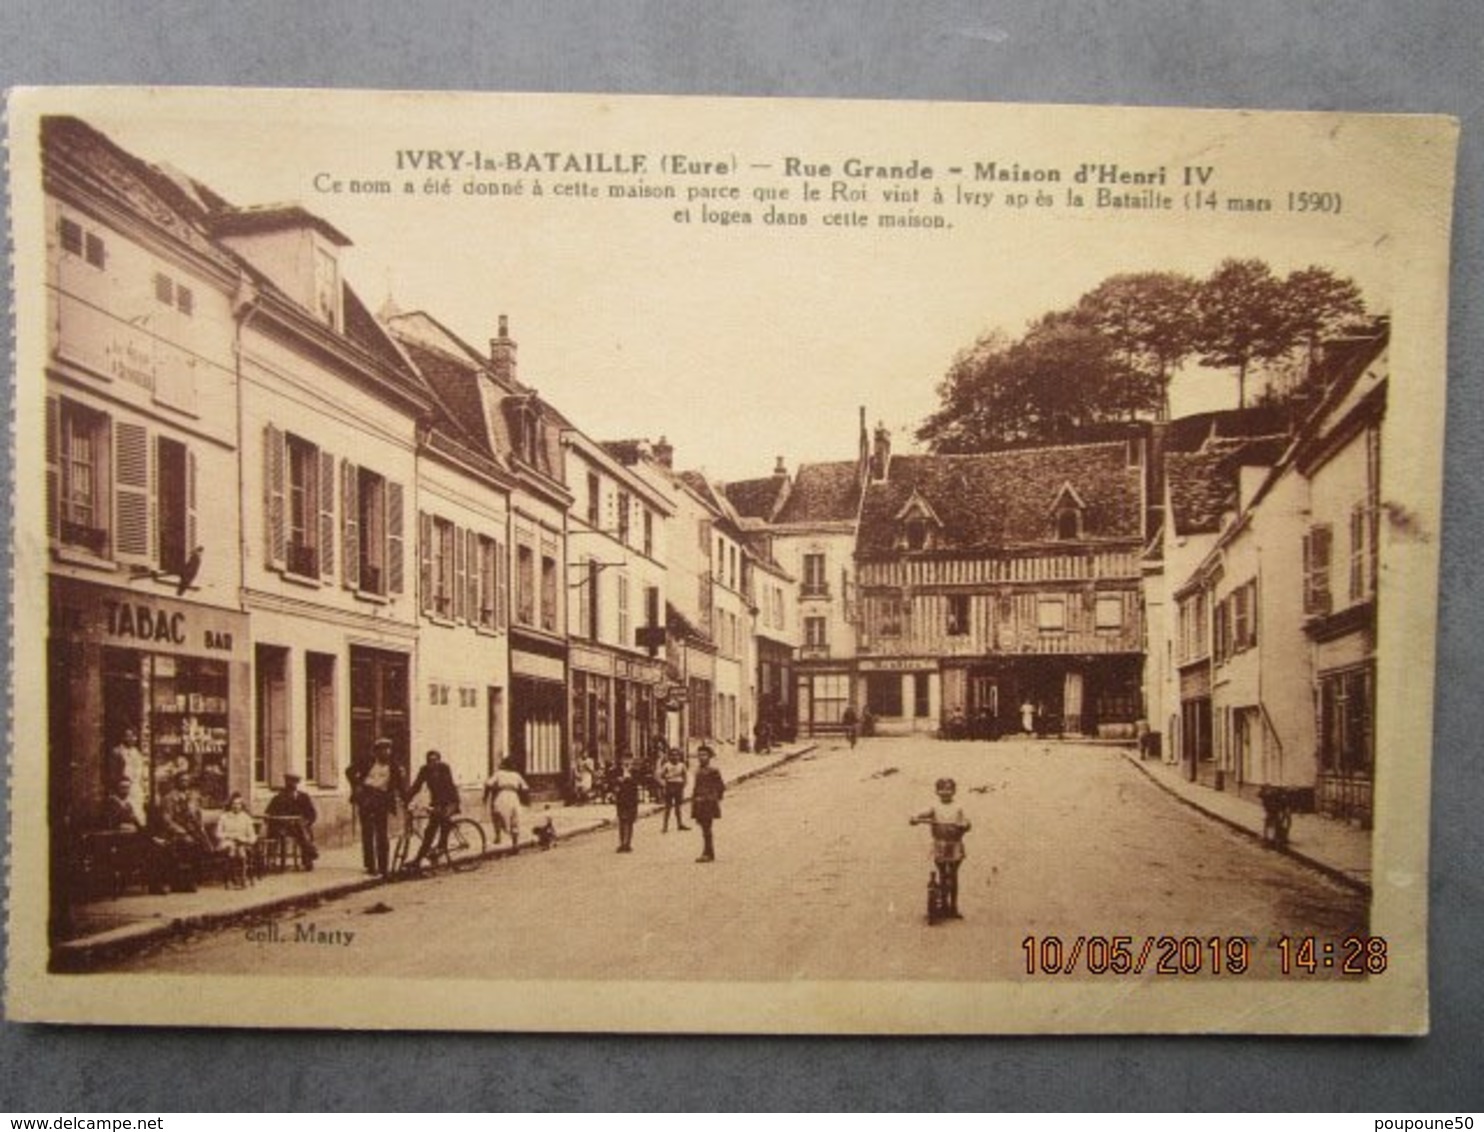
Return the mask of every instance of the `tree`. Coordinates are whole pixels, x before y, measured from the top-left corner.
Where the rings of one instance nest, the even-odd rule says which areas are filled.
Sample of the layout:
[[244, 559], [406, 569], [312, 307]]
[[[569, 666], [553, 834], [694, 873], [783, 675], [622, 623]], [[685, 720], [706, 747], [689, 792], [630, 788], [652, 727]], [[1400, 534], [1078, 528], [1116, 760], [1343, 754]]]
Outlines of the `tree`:
[[1198, 284], [1189, 276], [1172, 272], [1148, 272], [1114, 275], [1079, 300], [1077, 309], [1122, 351], [1126, 364], [1151, 378], [1158, 388], [1158, 415], [1162, 420], [1169, 416], [1169, 386], [1175, 372], [1195, 348]]
[[1365, 309], [1359, 289], [1353, 281], [1339, 277], [1327, 269], [1312, 265], [1289, 274], [1283, 285], [1284, 312], [1290, 332], [1297, 344], [1305, 346], [1308, 365], [1313, 364], [1321, 341], [1335, 332], [1347, 323], [1363, 316]]
[[942, 406], [919, 430], [917, 436], [937, 452], [970, 452], [1029, 440], [1052, 442], [1070, 439], [1088, 425], [1146, 413], [1157, 403], [1157, 392], [1146, 376], [1127, 364], [1112, 341], [1078, 313], [1065, 311], [1042, 316], [1018, 342], [999, 334], [986, 335], [956, 357], [939, 389]]
[[1235, 369], [1238, 377], [1238, 408], [1246, 408], [1246, 375], [1254, 363], [1274, 360], [1289, 352], [1294, 342], [1289, 309], [1283, 286], [1265, 262], [1255, 259], [1226, 259], [1200, 287], [1197, 299], [1198, 320], [1196, 342], [1204, 365]]

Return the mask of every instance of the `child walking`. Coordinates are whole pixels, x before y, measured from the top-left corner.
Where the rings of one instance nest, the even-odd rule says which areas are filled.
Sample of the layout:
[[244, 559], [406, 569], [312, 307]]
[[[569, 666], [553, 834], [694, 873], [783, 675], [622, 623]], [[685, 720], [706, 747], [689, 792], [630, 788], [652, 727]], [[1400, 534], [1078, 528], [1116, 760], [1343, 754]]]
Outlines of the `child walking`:
[[932, 808], [912, 817], [909, 824], [930, 824], [933, 838], [932, 859], [937, 869], [939, 886], [945, 905], [945, 914], [951, 918], [962, 918], [958, 910], [958, 871], [965, 854], [963, 837], [972, 827], [961, 807], [954, 803], [956, 784], [952, 778], [939, 778], [934, 786], [939, 800]]

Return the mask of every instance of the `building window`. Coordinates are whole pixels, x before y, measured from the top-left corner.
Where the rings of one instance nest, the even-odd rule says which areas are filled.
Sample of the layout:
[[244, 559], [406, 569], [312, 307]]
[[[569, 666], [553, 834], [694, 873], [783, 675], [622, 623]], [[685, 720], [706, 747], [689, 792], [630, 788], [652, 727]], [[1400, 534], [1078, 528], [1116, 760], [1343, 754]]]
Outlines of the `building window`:
[[1066, 603], [1063, 597], [1041, 597], [1038, 601], [1037, 609], [1039, 630], [1044, 633], [1064, 632], [1066, 628]]
[[825, 557], [824, 553], [808, 553], [803, 556], [804, 576], [802, 586], [802, 594], [806, 597], [828, 597], [828, 588], [826, 580]]
[[335, 756], [336, 718], [335, 703], [335, 656], [311, 652], [306, 654], [306, 694], [307, 720], [306, 767], [308, 777], [317, 784], [331, 787], [337, 783], [337, 772]]
[[517, 549], [516, 603], [516, 619], [519, 624], [535, 626], [536, 596], [535, 556], [532, 547], [520, 544]]
[[950, 636], [959, 636], [968, 635], [970, 631], [970, 594], [949, 594], [947, 600], [946, 633]]
[[254, 782], [270, 785], [276, 784], [287, 767], [289, 743], [289, 711], [287, 678], [288, 648], [259, 644], [255, 648], [255, 655], [257, 744], [254, 753]]
[[690, 734], [693, 738], [702, 739], [713, 737], [712, 720], [712, 698], [710, 682], [701, 678], [691, 677], [689, 683]]
[[[62, 400], [58, 411], [54, 400], [48, 403], [49, 416], [59, 416], [59, 427], [48, 422], [48, 447], [59, 449], [49, 462], [55, 464], [58, 533], [62, 544], [78, 547], [98, 556], [107, 555], [109, 530], [104, 470], [109, 462], [110, 421], [106, 415], [70, 401]], [[52, 441], [53, 432], [60, 437], [56, 445]]]
[[500, 577], [501, 549], [499, 542], [484, 535], [476, 535], [477, 574], [475, 589], [478, 604], [472, 616], [480, 628], [495, 630], [503, 627]]
[[629, 594], [629, 580], [626, 574], [619, 573], [617, 580], [618, 645], [632, 648], [633, 643], [631, 629]]
[[1363, 503], [1356, 503], [1352, 509], [1350, 520], [1350, 565], [1349, 594], [1351, 601], [1357, 602], [1367, 600], [1374, 593], [1374, 542], [1373, 510]]
[[931, 712], [930, 673], [926, 672], [913, 673], [914, 711], [915, 716], [920, 719], [928, 718]]
[[432, 521], [431, 543], [432, 563], [432, 614], [447, 619], [454, 617], [456, 578], [456, 528], [450, 521], [435, 517]]
[[1081, 538], [1082, 519], [1080, 510], [1074, 507], [1063, 507], [1056, 512], [1056, 536], [1058, 540], [1069, 541]]
[[1304, 613], [1311, 615], [1326, 615], [1331, 609], [1330, 571], [1332, 548], [1332, 528], [1327, 524], [1315, 524], [1303, 537]]
[[161, 272], [156, 272], [154, 276], [154, 291], [156, 300], [166, 306], [172, 308], [189, 317], [194, 313], [194, 296], [190, 288]]
[[654, 515], [646, 508], [643, 512], [643, 552], [646, 557], [654, 557]]
[[387, 593], [387, 514], [386, 481], [382, 476], [366, 468], [359, 468], [357, 472], [358, 508], [357, 514], [359, 535], [356, 551], [359, 561], [359, 591], [380, 595]]
[[601, 482], [599, 477], [596, 473], [591, 472], [587, 473], [587, 520], [590, 527], [598, 530], [601, 526]]
[[827, 620], [823, 617], [804, 617], [805, 646], [809, 648], [826, 648], [828, 643], [827, 632]]
[[558, 627], [558, 597], [557, 564], [554, 557], [543, 555], [541, 562], [541, 628], [548, 632], [556, 632]]
[[883, 637], [896, 638], [903, 635], [906, 616], [906, 602], [898, 597], [884, 597], [879, 600], [879, 618], [878, 627], [879, 635]]
[[1124, 622], [1124, 599], [1122, 594], [1102, 594], [1097, 596], [1095, 608], [1095, 627], [1100, 630], [1113, 630], [1121, 628]]
[[307, 578], [318, 577], [320, 570], [317, 551], [320, 543], [320, 518], [323, 506], [319, 449], [295, 435], [285, 435], [287, 545], [285, 551], [285, 565], [288, 572]]
[[627, 491], [618, 491], [617, 496], [617, 538], [625, 547], [629, 545], [631, 530], [631, 497]]
[[156, 486], [158, 543], [158, 561], [163, 572], [180, 576], [184, 582], [190, 556], [196, 551], [196, 469], [195, 456], [183, 443], [161, 436], [157, 441], [157, 482]]
[[1321, 733], [1320, 738], [1320, 767], [1322, 773], [1344, 777], [1370, 777], [1373, 763], [1374, 676], [1369, 666], [1320, 676]]
[[1257, 641], [1255, 609], [1256, 601], [1256, 584], [1254, 580], [1238, 588], [1230, 595], [1231, 611], [1231, 648], [1233, 652], [1241, 652], [1253, 647]]
[[907, 549], [915, 551], [924, 549], [927, 544], [927, 535], [928, 531], [927, 524], [921, 516], [915, 516], [906, 522], [906, 541]]
[[314, 255], [314, 288], [315, 312], [321, 320], [331, 327], [340, 329], [340, 306], [338, 265], [334, 256], [322, 248], [316, 248]]
[[85, 229], [78, 221], [64, 217], [59, 221], [59, 233], [61, 245], [64, 251], [82, 258], [91, 266], [102, 269], [106, 266], [106, 246], [102, 237], [96, 233]]

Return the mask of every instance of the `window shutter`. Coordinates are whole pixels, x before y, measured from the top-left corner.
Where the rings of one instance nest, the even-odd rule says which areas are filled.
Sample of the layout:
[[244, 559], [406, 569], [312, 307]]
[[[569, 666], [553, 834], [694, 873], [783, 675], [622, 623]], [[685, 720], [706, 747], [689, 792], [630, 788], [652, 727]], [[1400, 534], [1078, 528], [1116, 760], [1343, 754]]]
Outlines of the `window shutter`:
[[508, 629], [508, 561], [506, 555], [506, 549], [502, 543], [496, 542], [494, 548], [494, 602], [497, 629]]
[[335, 459], [332, 454], [321, 450], [319, 454], [318, 473], [318, 504], [319, 518], [318, 539], [321, 576], [332, 583], [335, 575], [336, 549], [336, 532], [334, 506], [335, 490]]
[[453, 574], [452, 615], [457, 622], [467, 619], [466, 598], [466, 580], [467, 568], [465, 548], [464, 529], [453, 525], [450, 529], [452, 534]]
[[286, 565], [285, 467], [286, 461], [285, 439], [282, 431], [270, 424], [265, 426], [264, 439], [265, 527], [265, 551], [267, 567], [282, 570]]
[[197, 457], [194, 452], [188, 449], [186, 464], [186, 542], [185, 553], [188, 558], [198, 545], [199, 532], [197, 519], [198, 511], [197, 499], [198, 481]]
[[483, 561], [480, 554], [479, 535], [471, 528], [466, 533], [467, 607], [467, 619], [471, 624], [484, 625], [488, 620], [481, 605], [481, 582], [484, 576]]
[[57, 397], [47, 397], [45, 404], [45, 489], [46, 531], [49, 539], [59, 538], [60, 475], [60, 405]]
[[148, 432], [145, 426], [125, 421], [116, 421], [114, 432], [114, 494], [115, 512], [114, 555], [121, 560], [148, 564], [150, 560], [150, 457]]
[[355, 590], [359, 588], [360, 578], [358, 467], [347, 460], [341, 460], [341, 489], [343, 541], [342, 548], [342, 572], [344, 587]]
[[404, 535], [403, 488], [399, 482], [387, 481], [387, 565], [388, 571], [387, 594], [402, 594], [404, 588]]
[[434, 583], [432, 569], [432, 554], [433, 524], [430, 513], [419, 511], [419, 574], [420, 608], [424, 615], [431, 616], [434, 611]]

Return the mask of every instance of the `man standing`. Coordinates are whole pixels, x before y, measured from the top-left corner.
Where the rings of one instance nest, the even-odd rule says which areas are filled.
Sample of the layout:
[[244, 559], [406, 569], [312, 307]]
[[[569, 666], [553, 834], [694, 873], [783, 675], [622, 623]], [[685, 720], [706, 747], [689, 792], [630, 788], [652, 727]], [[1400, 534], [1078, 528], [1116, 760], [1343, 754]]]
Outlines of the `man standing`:
[[849, 744], [852, 749], [856, 746], [859, 728], [859, 717], [853, 704], [847, 704], [841, 716], [841, 722], [845, 729]]
[[271, 835], [292, 840], [298, 845], [303, 866], [307, 870], [312, 870], [318, 854], [314, 841], [313, 828], [317, 818], [317, 812], [311, 799], [299, 790], [300, 776], [290, 773], [284, 775], [284, 786], [270, 800], [265, 810]]
[[360, 822], [364, 870], [370, 874], [384, 876], [389, 872], [390, 851], [388, 827], [389, 817], [402, 791], [398, 773], [391, 761], [392, 741], [382, 736], [375, 741], [371, 761], [354, 762], [347, 772], [352, 788], [352, 799]]
[[133, 727], [123, 729], [120, 740], [109, 752], [105, 774], [107, 784], [112, 787], [126, 777], [130, 783], [129, 803], [140, 817], [141, 828], [148, 799], [147, 770], [145, 758], [138, 745], [137, 733]]
[[703, 835], [703, 852], [697, 859], [697, 863], [709, 863], [715, 860], [712, 827], [712, 823], [721, 817], [720, 803], [725, 791], [725, 784], [720, 772], [711, 765], [713, 754], [711, 747], [702, 745], [697, 752], [698, 764], [692, 793], [692, 818], [700, 825]]
[[[409, 869], [418, 869], [431, 850], [434, 854], [444, 852], [452, 819], [460, 810], [459, 794], [450, 768], [443, 762], [439, 751], [429, 750], [426, 756], [424, 767], [420, 769], [406, 796], [407, 804], [426, 786], [430, 801], [430, 812], [418, 853], [408, 865]], [[436, 849], [433, 848], [435, 835], [438, 839]]]
[[616, 812], [619, 835], [619, 845], [617, 851], [621, 853], [632, 853], [632, 837], [638, 814], [640, 790], [640, 783], [630, 762], [626, 761], [620, 764], [619, 776], [616, 788]]

